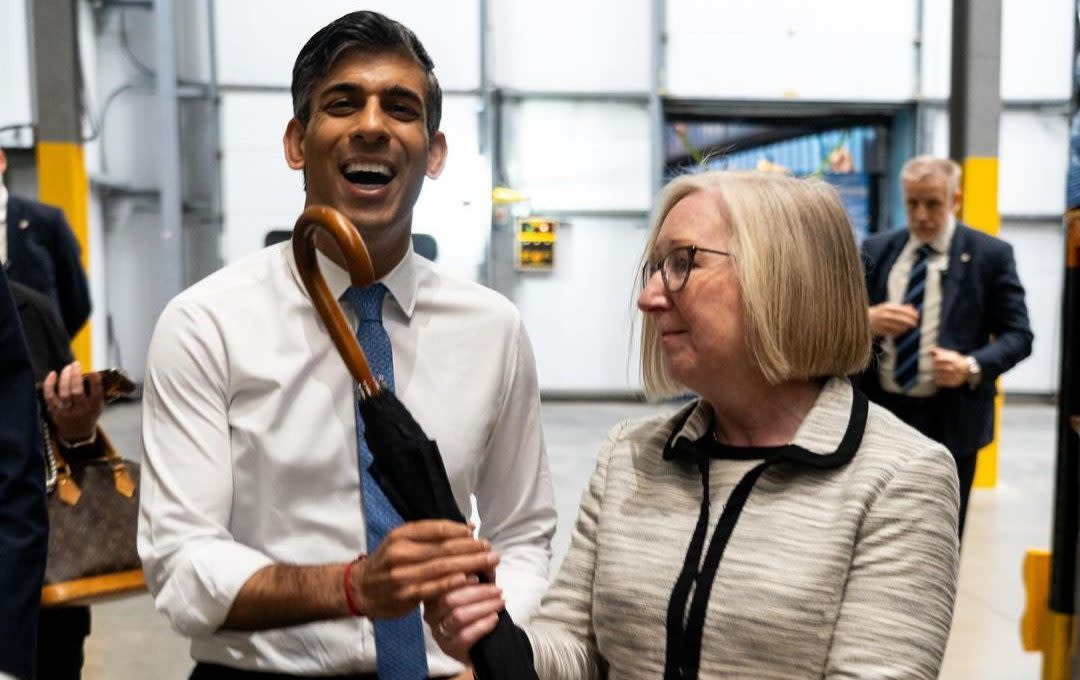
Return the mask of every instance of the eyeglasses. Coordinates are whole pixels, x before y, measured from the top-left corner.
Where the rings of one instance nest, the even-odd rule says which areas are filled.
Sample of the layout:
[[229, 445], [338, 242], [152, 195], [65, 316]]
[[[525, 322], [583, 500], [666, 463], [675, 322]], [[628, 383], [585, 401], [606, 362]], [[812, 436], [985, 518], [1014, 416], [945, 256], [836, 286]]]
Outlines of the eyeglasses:
[[669, 293], [679, 292], [685, 287], [694, 264], [695, 256], [698, 252], [703, 252], [733, 257], [732, 253], [725, 251], [710, 249], [689, 245], [674, 248], [656, 262], [646, 262], [642, 269], [642, 288], [647, 287], [649, 281], [656, 272], [660, 271], [665, 290]]

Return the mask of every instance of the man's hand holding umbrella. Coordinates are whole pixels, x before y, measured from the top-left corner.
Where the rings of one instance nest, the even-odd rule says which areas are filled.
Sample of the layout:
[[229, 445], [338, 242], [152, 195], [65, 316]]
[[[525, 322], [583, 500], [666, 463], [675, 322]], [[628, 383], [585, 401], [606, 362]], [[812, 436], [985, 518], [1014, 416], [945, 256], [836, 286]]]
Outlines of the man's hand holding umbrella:
[[445, 520], [424, 520], [406, 523], [391, 531], [373, 554], [355, 564], [349, 575], [350, 598], [358, 611], [369, 618], [395, 619], [403, 616], [422, 602], [434, 599], [479, 579], [471, 574], [491, 571], [499, 561], [499, 553], [492, 552], [490, 541], [473, 538], [469, 525]]

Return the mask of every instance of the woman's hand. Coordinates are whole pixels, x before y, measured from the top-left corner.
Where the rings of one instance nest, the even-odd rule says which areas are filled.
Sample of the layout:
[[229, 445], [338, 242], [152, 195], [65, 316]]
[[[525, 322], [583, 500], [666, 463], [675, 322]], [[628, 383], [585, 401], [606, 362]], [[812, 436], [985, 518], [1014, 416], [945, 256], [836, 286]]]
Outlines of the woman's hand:
[[85, 376], [85, 385], [80, 363], [76, 361], [64, 367], [59, 373], [52, 371], [46, 377], [43, 384], [43, 394], [49, 417], [59, 437], [68, 442], [82, 441], [88, 439], [95, 433], [98, 420], [104, 408], [104, 397], [100, 373], [93, 372]]
[[501, 588], [493, 584], [472, 584], [455, 589], [436, 599], [425, 602], [424, 617], [432, 631], [434, 639], [445, 653], [463, 663], [469, 663], [469, 651], [476, 642], [494, 629], [498, 621], [498, 612], [505, 607]]

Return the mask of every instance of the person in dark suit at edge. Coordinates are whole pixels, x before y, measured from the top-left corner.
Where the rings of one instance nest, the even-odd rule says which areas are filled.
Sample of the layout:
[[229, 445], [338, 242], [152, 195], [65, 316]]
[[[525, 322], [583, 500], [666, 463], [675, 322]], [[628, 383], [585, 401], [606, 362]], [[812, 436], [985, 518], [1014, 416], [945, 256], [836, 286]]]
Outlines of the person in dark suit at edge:
[[[104, 455], [101, 441], [97, 437], [97, 424], [104, 407], [104, 399], [101, 375], [95, 372], [83, 376], [81, 364], [73, 358], [65, 328], [50, 300], [42, 294], [17, 282], [9, 283], [28, 346], [35, 382], [42, 383], [46, 414], [64, 455], [84, 459]], [[84, 642], [91, 630], [91, 615], [89, 606], [61, 606], [41, 609], [38, 631], [38, 679], [43, 680], [79, 680], [84, 660]]]
[[0, 148], [0, 259], [10, 280], [23, 284], [46, 295], [52, 301], [60, 315], [69, 338], [73, 337], [90, 317], [91, 303], [88, 280], [80, 262], [80, 247], [61, 209], [20, 197], [8, 192], [3, 183], [3, 176], [7, 168], [7, 156]]
[[961, 195], [959, 165], [950, 160], [924, 155], [909, 160], [902, 168], [901, 179], [908, 220], [907, 228], [873, 236], [861, 245], [869, 297], [869, 321], [875, 340], [875, 360], [856, 380], [868, 397], [889, 409], [924, 434], [944, 444], [956, 459], [961, 491], [959, 526], [961, 536], [975, 469], [977, 451], [993, 440], [995, 380], [1030, 354], [1033, 340], [1023, 289], [1018, 276], [1012, 247], [1006, 242], [958, 223], [954, 217]]
[[48, 523], [45, 499], [42, 439], [30, 360], [6, 277], [0, 274], [0, 594], [0, 680], [28, 680], [34, 676], [38, 611], [47, 550]]

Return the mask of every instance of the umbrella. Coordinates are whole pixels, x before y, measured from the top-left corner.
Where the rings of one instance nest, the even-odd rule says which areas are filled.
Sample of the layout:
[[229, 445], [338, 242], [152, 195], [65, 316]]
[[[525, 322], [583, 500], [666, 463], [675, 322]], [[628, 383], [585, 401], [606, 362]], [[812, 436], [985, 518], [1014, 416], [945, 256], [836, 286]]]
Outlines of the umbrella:
[[[360, 397], [359, 408], [365, 424], [365, 436], [374, 460], [369, 471], [404, 520], [445, 519], [461, 522], [466, 521], [457, 505], [438, 448], [395, 395], [376, 381], [355, 335], [321, 274], [316, 256], [315, 240], [321, 234], [328, 235], [336, 242], [346, 262], [352, 284], [361, 287], [372, 283], [374, 275], [365, 245], [354, 226], [336, 210], [323, 206], [310, 206], [302, 213], [294, 227], [292, 245], [300, 276], [349, 371], [358, 384]], [[537, 678], [527, 640], [504, 609], [499, 612], [497, 627], [470, 650], [475, 677], [481, 680], [528, 680]], [[488, 582], [487, 575], [479, 574], [481, 581]]]

